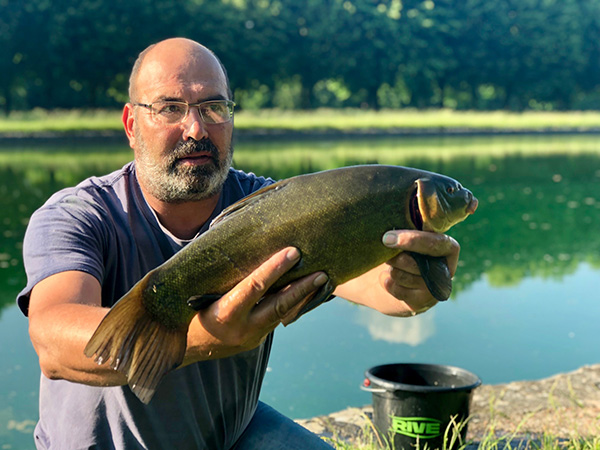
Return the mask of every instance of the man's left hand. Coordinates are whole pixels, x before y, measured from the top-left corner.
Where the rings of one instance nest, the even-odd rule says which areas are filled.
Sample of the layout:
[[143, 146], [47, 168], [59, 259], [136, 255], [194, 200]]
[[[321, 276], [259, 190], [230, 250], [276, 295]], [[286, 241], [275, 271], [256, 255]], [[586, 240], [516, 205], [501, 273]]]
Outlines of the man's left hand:
[[448, 235], [412, 230], [398, 230], [387, 232], [383, 239], [385, 246], [402, 249], [402, 253], [388, 261], [389, 270], [380, 274], [380, 280], [385, 289], [395, 297], [405, 301], [415, 313], [423, 312], [435, 305], [437, 301], [429, 291], [414, 259], [407, 251], [437, 257], [445, 257], [448, 265], [451, 276], [454, 276], [457, 267], [460, 247], [457, 241]]
[[396, 316], [411, 316], [425, 311], [434, 306], [437, 302], [426, 286], [416, 262], [408, 252], [413, 252], [436, 257], [446, 257], [450, 273], [453, 277], [456, 270], [460, 250], [460, 246], [457, 241], [446, 235], [414, 230], [396, 230], [387, 232], [384, 238], [384, 244], [389, 247], [398, 249], [402, 252], [385, 263], [350, 281], [336, 288], [335, 294], [354, 302], [368, 306], [385, 314]]

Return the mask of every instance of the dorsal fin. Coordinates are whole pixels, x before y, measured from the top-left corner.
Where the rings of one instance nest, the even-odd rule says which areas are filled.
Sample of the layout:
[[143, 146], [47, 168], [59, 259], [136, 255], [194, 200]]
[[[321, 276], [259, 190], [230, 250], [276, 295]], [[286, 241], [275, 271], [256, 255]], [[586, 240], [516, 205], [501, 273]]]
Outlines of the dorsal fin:
[[238, 212], [248, 205], [260, 200], [264, 198], [275, 191], [279, 190], [284, 187], [289, 183], [290, 179], [282, 180], [268, 186], [262, 188], [226, 208], [216, 217], [211, 222], [210, 227], [214, 226], [226, 219], [233, 216]]

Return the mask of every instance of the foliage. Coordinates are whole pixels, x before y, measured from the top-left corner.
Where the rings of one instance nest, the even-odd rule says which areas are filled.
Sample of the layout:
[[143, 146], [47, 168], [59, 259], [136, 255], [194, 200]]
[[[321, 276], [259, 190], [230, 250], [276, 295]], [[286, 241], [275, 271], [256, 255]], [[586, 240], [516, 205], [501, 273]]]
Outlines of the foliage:
[[600, 109], [600, 40], [600, 3], [596, 0], [199, 0], [27, 0], [0, 0], [0, 106], [6, 111], [36, 108], [115, 107], [127, 99], [128, 74], [137, 54], [148, 45], [168, 36], [185, 36], [200, 41], [216, 52], [227, 68], [237, 100], [242, 108], [275, 107], [296, 108], [341, 107], [399, 108], [448, 107], [458, 109]]

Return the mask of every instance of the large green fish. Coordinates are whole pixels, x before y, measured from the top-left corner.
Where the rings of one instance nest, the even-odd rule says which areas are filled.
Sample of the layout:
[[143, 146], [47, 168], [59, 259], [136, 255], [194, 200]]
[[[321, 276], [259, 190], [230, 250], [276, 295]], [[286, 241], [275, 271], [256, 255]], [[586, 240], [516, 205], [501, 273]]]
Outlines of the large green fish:
[[[86, 346], [85, 354], [100, 364], [109, 361], [113, 368], [124, 373], [133, 392], [145, 403], [149, 402], [159, 382], [165, 374], [181, 364], [186, 348], [188, 326], [197, 311], [226, 293], [278, 250], [290, 245], [299, 248], [301, 260], [270, 289], [274, 291], [303, 276], [319, 271], [325, 271], [330, 279], [297, 314], [296, 318], [327, 300], [337, 286], [383, 263], [398, 254], [399, 250], [383, 246], [382, 237], [386, 231], [394, 229], [416, 229], [443, 233], [475, 211], [478, 200], [455, 180], [435, 173], [395, 166], [365, 165], [337, 169], [286, 179], [260, 190], [226, 209], [213, 222], [210, 229], [164, 263], [147, 274], [117, 302], [103, 320]], [[414, 255], [431, 292], [439, 300], [448, 299], [451, 288], [451, 280], [445, 259]]]

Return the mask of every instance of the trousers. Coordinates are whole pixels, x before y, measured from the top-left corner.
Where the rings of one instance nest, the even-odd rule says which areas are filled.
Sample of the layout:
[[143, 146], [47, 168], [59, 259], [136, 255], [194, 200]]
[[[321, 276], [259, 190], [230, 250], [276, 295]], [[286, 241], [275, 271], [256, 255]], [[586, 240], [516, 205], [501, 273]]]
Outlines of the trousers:
[[257, 409], [253, 417], [248, 426], [231, 450], [331, 450], [334, 448], [316, 435], [287, 417], [277, 411], [263, 402], [259, 402]]

